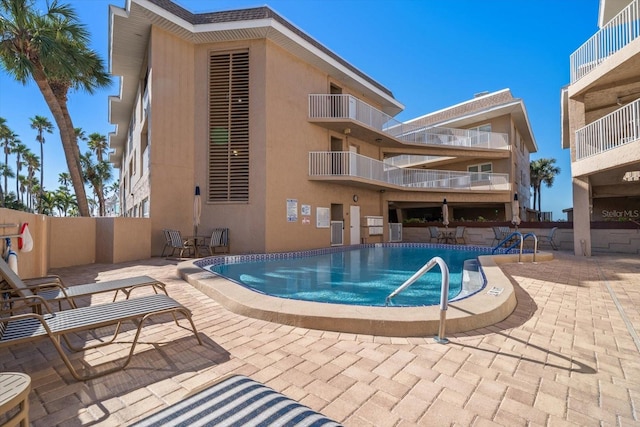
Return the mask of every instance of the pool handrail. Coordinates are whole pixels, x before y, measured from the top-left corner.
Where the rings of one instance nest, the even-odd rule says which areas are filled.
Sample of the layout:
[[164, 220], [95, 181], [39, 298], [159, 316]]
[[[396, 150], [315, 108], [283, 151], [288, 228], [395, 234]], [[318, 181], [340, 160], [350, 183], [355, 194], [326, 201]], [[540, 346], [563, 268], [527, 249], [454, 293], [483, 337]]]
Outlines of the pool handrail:
[[386, 297], [385, 302], [385, 306], [389, 305], [391, 299], [406, 289], [437, 264], [440, 268], [442, 277], [441, 282], [440, 309], [440, 320], [438, 336], [433, 338], [439, 343], [444, 344], [449, 343], [445, 336], [446, 311], [448, 307], [449, 279], [449, 270], [445, 261], [440, 257], [433, 257], [422, 267], [400, 286]]
[[515, 236], [519, 237], [519, 241], [517, 241], [510, 246], [505, 249], [505, 253], [507, 253], [512, 249], [519, 245], [520, 247], [518, 259], [518, 262], [521, 262], [522, 252], [523, 254], [524, 241], [528, 237], [533, 237], [534, 241], [533, 261], [534, 263], [537, 251], [538, 241], [537, 237], [534, 232], [527, 233], [523, 235], [520, 231], [516, 230], [507, 236], [499, 243], [494, 247], [492, 251], [492, 256], [499, 247], [508, 242]]

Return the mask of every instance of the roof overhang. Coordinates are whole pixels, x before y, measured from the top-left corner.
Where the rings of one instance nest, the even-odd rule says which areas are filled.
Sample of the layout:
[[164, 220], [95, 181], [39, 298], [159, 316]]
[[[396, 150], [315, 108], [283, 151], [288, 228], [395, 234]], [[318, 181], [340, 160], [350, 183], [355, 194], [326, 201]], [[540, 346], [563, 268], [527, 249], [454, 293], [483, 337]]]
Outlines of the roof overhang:
[[[209, 22], [197, 23], [199, 16], [203, 22], [210, 14], [194, 15], [175, 4], [164, 0], [127, 0], [124, 9], [111, 5], [109, 17], [109, 69], [112, 75], [121, 76], [119, 96], [109, 97], [109, 121], [116, 125], [116, 129], [110, 136], [111, 146], [117, 150], [121, 149], [126, 141], [126, 136], [137, 92], [139, 78], [146, 55], [152, 25], [156, 26], [194, 44], [200, 44], [265, 38], [273, 42], [310, 64], [318, 68], [379, 104], [385, 113], [394, 116], [403, 110], [404, 106], [396, 100], [391, 92], [268, 8], [261, 8], [269, 17], [261, 19], [236, 20], [224, 22]], [[192, 18], [196, 23], [190, 22]]]
[[505, 115], [510, 115], [518, 131], [524, 139], [530, 153], [537, 152], [538, 148], [533, 133], [525, 106], [522, 99], [513, 99], [512, 101], [472, 112], [446, 121], [436, 123], [432, 126], [445, 127], [460, 128], [477, 123], [481, 121], [488, 120]]

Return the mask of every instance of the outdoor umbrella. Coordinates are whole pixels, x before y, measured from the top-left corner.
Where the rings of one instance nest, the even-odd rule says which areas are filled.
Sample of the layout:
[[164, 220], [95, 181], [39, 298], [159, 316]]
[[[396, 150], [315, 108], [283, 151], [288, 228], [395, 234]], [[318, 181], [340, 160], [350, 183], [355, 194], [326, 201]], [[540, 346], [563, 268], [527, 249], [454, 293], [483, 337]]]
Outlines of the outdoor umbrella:
[[194, 208], [193, 213], [194, 233], [194, 237], [197, 236], [198, 227], [200, 223], [201, 211], [201, 205], [200, 190], [199, 186], [195, 186]]
[[511, 222], [515, 225], [516, 229], [519, 225], [521, 221], [520, 216], [520, 210], [519, 206], [518, 195], [514, 193], [514, 199], [512, 205], [512, 220]]
[[448, 209], [446, 198], [445, 198], [443, 202], [442, 209], [443, 225], [447, 228], [449, 224], [449, 220]]

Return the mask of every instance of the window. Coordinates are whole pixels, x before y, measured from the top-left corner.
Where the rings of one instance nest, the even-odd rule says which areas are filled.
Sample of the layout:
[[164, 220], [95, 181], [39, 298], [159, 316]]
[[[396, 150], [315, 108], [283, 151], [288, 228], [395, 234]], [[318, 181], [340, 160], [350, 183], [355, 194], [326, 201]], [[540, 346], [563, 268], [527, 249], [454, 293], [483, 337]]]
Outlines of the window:
[[209, 170], [208, 200], [214, 202], [229, 202], [248, 201], [249, 196], [249, 51], [236, 52], [211, 54], [209, 66]]
[[492, 163], [486, 163], [484, 164], [474, 165], [468, 166], [467, 170], [472, 173], [471, 178], [471, 182], [478, 181], [490, 181], [490, 173], [492, 173]]
[[471, 145], [478, 145], [489, 146], [491, 138], [491, 124], [487, 124], [469, 129], [471, 138]]
[[145, 218], [149, 218], [149, 200], [148, 198], [144, 198], [141, 204], [141, 208], [142, 212], [140, 213], [142, 214], [141, 216]]

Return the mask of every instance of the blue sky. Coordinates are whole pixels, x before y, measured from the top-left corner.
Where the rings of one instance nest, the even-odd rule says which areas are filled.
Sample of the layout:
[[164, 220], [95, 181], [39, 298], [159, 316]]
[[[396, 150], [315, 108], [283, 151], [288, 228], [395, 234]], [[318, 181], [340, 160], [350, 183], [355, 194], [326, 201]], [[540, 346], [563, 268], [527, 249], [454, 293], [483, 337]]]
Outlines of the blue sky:
[[[542, 188], [542, 211], [553, 211], [553, 219], [567, 219], [562, 209], [572, 207], [572, 197], [569, 152], [560, 147], [560, 89], [569, 82], [569, 55], [597, 31], [598, 0], [459, 0], [455, 2], [440, 0], [274, 0], [263, 2], [252, 0], [178, 0], [178, 4], [193, 12], [225, 10], [267, 5], [308, 34], [389, 89], [406, 109], [395, 118], [407, 120], [471, 99], [475, 93], [509, 88], [514, 96], [524, 100], [538, 148], [531, 158], [555, 158], [561, 170], [552, 188]], [[31, 150], [40, 153], [29, 119], [37, 114], [53, 119], [37, 87], [32, 82], [25, 88], [0, 71], [0, 116]], [[97, 132], [107, 135], [114, 129], [108, 122], [108, 97], [118, 93], [118, 79], [111, 86], [92, 95], [76, 92], [70, 94], [69, 108], [75, 126], [83, 128], [87, 134]], [[91, 32], [92, 46], [108, 63], [108, 4], [124, 7], [126, 0], [61, 0], [72, 5]], [[51, 190], [58, 187], [58, 174], [67, 169], [57, 132], [46, 135], [44, 159], [45, 166], [45, 187]], [[9, 182], [9, 189], [14, 188], [15, 183]]]

